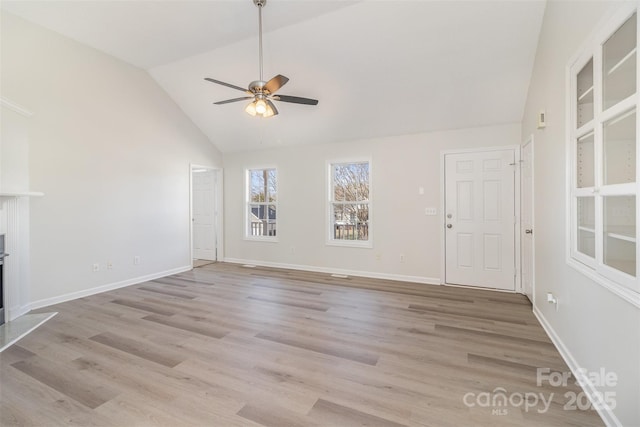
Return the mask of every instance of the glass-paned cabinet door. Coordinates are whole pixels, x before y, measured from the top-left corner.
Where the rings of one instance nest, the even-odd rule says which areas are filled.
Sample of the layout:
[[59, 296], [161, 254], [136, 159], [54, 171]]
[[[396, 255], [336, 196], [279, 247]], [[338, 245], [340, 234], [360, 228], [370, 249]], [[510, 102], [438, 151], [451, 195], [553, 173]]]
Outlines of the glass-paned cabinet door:
[[618, 184], [635, 182], [636, 178], [636, 111], [633, 110], [604, 123], [603, 134], [604, 185]]
[[603, 111], [632, 95], [636, 92], [636, 44], [637, 34], [636, 27], [638, 22], [635, 13], [603, 44]]
[[590, 132], [589, 134], [583, 136], [577, 140], [576, 159], [576, 169], [577, 179], [576, 183], [578, 188], [593, 187], [595, 184], [595, 180], [594, 147], [594, 133]]
[[640, 308], [640, 283], [637, 244], [640, 235], [636, 225], [637, 199], [640, 188], [637, 165], [639, 155], [637, 145], [640, 108], [638, 89], [638, 26], [637, 21], [638, 3], [621, 5], [618, 13], [593, 35], [595, 40], [574, 56], [570, 65], [570, 83], [567, 87], [567, 102], [571, 118], [567, 131], [571, 178], [568, 182], [570, 232], [567, 236], [569, 240], [569, 264], [579, 270], [594, 275], [601, 284], [627, 299], [630, 291], [638, 294], [631, 298]]
[[603, 260], [604, 264], [628, 274], [636, 277], [636, 196], [605, 196], [603, 199], [604, 221]]
[[588, 197], [577, 197], [577, 214], [578, 218], [577, 227], [577, 251], [592, 258], [595, 258], [595, 198], [592, 196]]
[[577, 80], [576, 121], [577, 119], [576, 127], [579, 128], [586, 124], [594, 118], [594, 89], [593, 66], [593, 58], [587, 63], [577, 75]]

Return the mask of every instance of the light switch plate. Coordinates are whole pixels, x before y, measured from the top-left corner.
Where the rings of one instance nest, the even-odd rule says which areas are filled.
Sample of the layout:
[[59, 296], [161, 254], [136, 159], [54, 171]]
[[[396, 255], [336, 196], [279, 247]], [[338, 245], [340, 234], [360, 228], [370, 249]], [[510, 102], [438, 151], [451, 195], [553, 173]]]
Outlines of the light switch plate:
[[425, 215], [432, 216], [438, 215], [437, 214], [437, 208], [433, 207], [429, 208], [428, 206], [426, 209], [425, 207]]
[[546, 127], [546, 113], [544, 109], [541, 109], [538, 114], [538, 120], [537, 127], [538, 129], [542, 129]]

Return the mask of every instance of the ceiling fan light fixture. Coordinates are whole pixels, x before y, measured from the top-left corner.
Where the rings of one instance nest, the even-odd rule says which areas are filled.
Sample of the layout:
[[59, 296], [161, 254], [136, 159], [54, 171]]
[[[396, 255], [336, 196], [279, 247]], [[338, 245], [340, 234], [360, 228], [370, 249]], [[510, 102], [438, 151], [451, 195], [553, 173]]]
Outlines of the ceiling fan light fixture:
[[263, 115], [264, 118], [266, 118], [274, 116], [276, 113], [276, 112], [268, 102], [266, 105], [266, 110]]
[[255, 101], [255, 110], [257, 114], [264, 115], [267, 111], [267, 106], [266, 102], [262, 99], [257, 99], [259, 100]]
[[245, 111], [250, 115], [255, 117], [256, 116], [266, 118], [271, 117], [277, 114], [277, 111], [271, 102], [261, 99], [257, 99], [248, 104], [245, 108]]
[[256, 116], [257, 113], [256, 108], [256, 101], [253, 101], [247, 105], [245, 109], [245, 110], [248, 114], [252, 116]]

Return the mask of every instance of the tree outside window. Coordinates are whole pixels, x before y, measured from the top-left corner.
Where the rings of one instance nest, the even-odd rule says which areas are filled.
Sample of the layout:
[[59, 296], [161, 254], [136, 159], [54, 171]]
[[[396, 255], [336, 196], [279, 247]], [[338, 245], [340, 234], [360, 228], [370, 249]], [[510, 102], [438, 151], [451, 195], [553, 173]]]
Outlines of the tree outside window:
[[277, 173], [276, 169], [255, 169], [253, 170], [248, 170], [248, 174], [247, 237], [263, 237], [268, 236], [275, 237], [277, 230]]
[[330, 219], [330, 241], [369, 241], [370, 231], [370, 173], [369, 162], [337, 163], [331, 164]]

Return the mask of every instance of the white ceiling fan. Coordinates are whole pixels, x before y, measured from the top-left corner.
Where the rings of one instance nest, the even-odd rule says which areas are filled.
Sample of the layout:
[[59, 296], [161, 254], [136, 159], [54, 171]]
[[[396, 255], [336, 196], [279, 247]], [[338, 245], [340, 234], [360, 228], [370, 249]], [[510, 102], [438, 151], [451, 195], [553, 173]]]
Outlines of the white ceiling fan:
[[210, 78], [205, 78], [205, 80], [244, 92], [251, 96], [247, 96], [215, 102], [214, 104], [219, 105], [252, 99], [245, 109], [247, 113], [253, 116], [265, 117], [270, 117], [278, 114], [278, 111], [272, 101], [279, 101], [299, 104], [312, 105], [318, 105], [318, 100], [294, 96], [275, 94], [279, 89], [287, 83], [289, 79], [282, 75], [278, 75], [267, 81], [263, 81], [263, 60], [262, 37], [262, 9], [266, 4], [267, 0], [253, 0], [253, 3], [258, 7], [259, 23], [259, 80], [253, 81], [249, 84], [247, 89], [231, 84]]

